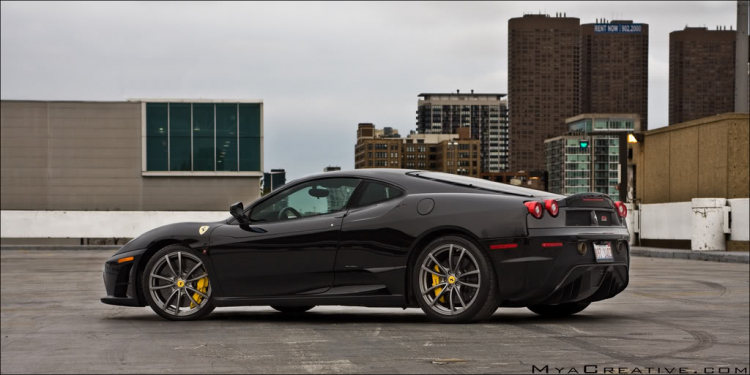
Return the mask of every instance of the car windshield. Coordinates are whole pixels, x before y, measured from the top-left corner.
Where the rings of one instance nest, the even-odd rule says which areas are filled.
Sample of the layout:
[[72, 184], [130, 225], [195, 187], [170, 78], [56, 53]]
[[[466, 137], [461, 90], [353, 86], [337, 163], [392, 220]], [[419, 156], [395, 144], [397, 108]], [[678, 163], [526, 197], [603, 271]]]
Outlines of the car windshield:
[[533, 197], [542, 196], [552, 196], [553, 194], [547, 192], [505, 184], [477, 178], [438, 172], [416, 171], [406, 173], [407, 175], [415, 177], [428, 179], [434, 181], [471, 188], [521, 196]]

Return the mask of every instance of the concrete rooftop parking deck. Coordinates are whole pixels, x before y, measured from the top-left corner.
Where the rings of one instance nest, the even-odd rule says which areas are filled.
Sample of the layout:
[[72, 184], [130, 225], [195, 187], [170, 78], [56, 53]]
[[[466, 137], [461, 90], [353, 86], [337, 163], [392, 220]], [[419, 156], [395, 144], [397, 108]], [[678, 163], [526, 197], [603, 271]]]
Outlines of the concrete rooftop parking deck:
[[586, 364], [600, 373], [611, 367], [644, 373], [684, 368], [689, 372], [748, 370], [749, 354], [748, 264], [633, 257], [630, 288], [613, 299], [596, 303], [579, 315], [565, 319], [542, 319], [525, 309], [499, 309], [489, 322], [470, 325], [443, 325], [429, 322], [421, 310], [319, 307], [304, 315], [286, 316], [265, 307], [217, 309], [207, 319], [196, 322], [168, 322], [159, 317], [148, 308], [115, 307], [102, 304], [98, 299], [104, 296], [101, 271], [104, 260], [114, 252], [105, 250], [49, 251], [2, 250], [1, 256], [1, 373], [103, 373], [107, 372], [184, 373], [321, 373], [355, 372], [372, 373], [525, 373], [548, 366], [549, 373], [569, 373], [571, 368], [582, 374]]

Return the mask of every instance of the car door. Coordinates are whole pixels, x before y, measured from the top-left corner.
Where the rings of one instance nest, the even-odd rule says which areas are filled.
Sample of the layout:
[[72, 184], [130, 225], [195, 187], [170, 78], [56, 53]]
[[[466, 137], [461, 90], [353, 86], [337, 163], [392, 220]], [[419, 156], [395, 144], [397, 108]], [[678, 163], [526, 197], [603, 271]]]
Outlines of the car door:
[[324, 293], [333, 283], [335, 262], [340, 230], [346, 207], [360, 180], [355, 178], [326, 178], [306, 182], [288, 187], [251, 207], [249, 211], [250, 225], [223, 225], [211, 233], [211, 256], [224, 295], [228, 297], [261, 297]]
[[348, 210], [341, 231], [335, 270], [336, 274], [334, 285], [337, 288], [347, 287], [352, 290], [376, 292], [402, 293], [407, 250], [415, 238], [402, 231], [405, 222], [400, 220], [405, 216], [405, 210], [415, 210], [415, 207], [408, 207], [401, 204], [405, 197], [404, 190], [384, 182], [374, 181], [363, 182]]

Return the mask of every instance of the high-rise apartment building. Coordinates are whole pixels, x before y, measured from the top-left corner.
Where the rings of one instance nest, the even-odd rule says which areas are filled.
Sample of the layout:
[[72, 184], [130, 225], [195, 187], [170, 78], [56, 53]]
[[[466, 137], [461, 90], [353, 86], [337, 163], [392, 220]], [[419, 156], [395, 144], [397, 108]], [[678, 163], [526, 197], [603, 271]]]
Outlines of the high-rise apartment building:
[[705, 27], [687, 27], [683, 30], [670, 32], [669, 87], [669, 125], [734, 111], [735, 87], [736, 31], [723, 29], [710, 30]]
[[457, 93], [427, 93], [419, 94], [417, 117], [417, 131], [421, 134], [457, 134], [460, 129], [468, 129], [469, 137], [480, 141], [481, 149], [481, 172], [497, 173], [508, 169], [508, 112], [504, 94], [497, 94], [467, 93], [461, 93], [457, 89]]
[[620, 183], [624, 177], [622, 153], [627, 151], [625, 134], [640, 131], [640, 120], [638, 114], [582, 114], [566, 120], [568, 129], [566, 134], [545, 140], [546, 167], [548, 174], [548, 192], [565, 195], [590, 192], [597, 192], [607, 194], [615, 200], [621, 200]]
[[648, 95], [648, 63], [649, 41], [648, 25], [626, 21], [611, 21], [597, 20], [597, 23], [581, 24], [580, 59], [580, 76], [578, 113], [635, 113], [639, 115], [642, 129], [647, 131]]
[[735, 67], [735, 112], [744, 113], [750, 112], [750, 40], [748, 33], [750, 30], [750, 1], [746, 0], [737, 1], [737, 25], [736, 44]]
[[469, 128], [459, 129], [457, 134], [411, 134], [404, 138], [392, 138], [374, 135], [379, 133], [372, 123], [361, 123], [358, 127], [355, 149], [355, 169], [372, 168], [399, 168], [435, 171], [476, 177], [480, 176], [480, 140], [469, 138]]
[[509, 115], [509, 168], [513, 171], [537, 171], [545, 169], [544, 145], [545, 139], [557, 136], [566, 131], [565, 119], [578, 113], [578, 103], [580, 67], [580, 28], [579, 19], [559, 14], [554, 17], [547, 15], [528, 14], [521, 17], [509, 19], [509, 40], [508, 57], [509, 95], [508, 99]]

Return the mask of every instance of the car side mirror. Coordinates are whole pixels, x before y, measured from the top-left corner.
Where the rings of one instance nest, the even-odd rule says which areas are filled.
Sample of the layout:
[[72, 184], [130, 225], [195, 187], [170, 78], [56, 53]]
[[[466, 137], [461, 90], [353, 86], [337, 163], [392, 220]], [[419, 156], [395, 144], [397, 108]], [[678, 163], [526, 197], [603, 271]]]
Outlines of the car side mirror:
[[244, 206], [242, 202], [238, 202], [231, 205], [229, 211], [232, 216], [237, 220], [239, 224], [247, 224], [250, 222], [247, 218], [244, 213]]

